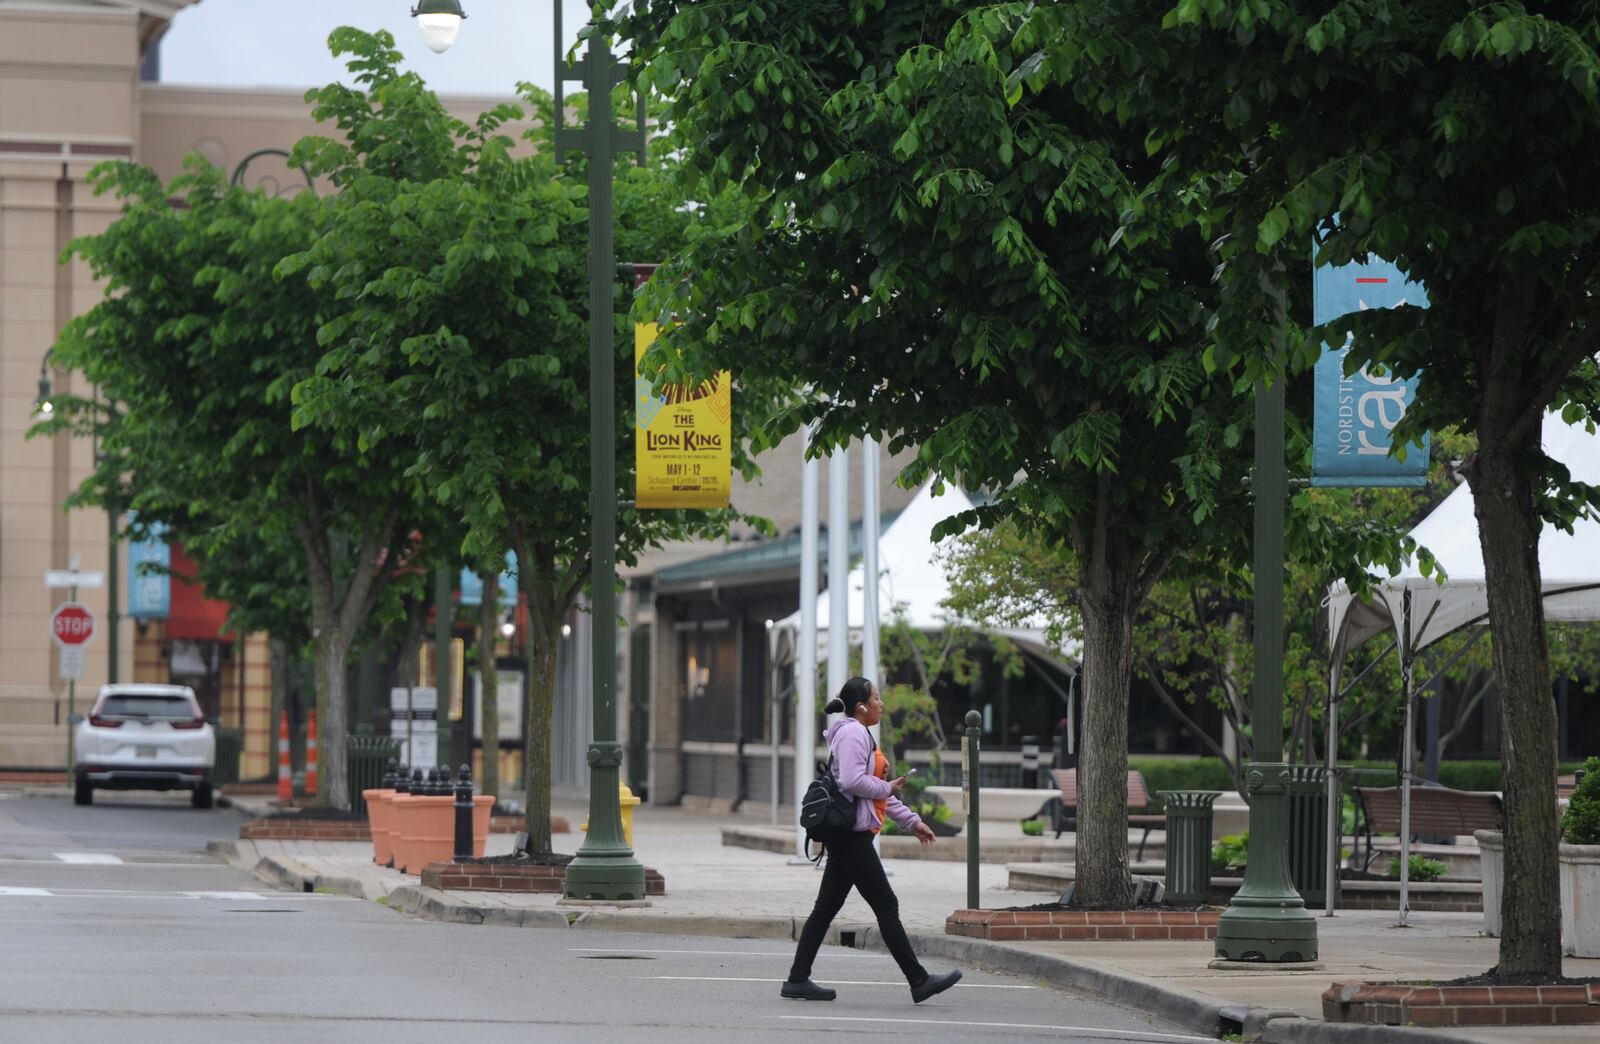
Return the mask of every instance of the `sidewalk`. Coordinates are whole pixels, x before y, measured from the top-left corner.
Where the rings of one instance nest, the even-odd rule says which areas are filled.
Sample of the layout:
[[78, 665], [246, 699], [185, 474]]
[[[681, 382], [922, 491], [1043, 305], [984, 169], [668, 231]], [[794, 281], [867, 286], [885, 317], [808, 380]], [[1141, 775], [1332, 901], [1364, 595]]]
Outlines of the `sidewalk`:
[[[1336, 978], [1446, 980], [1485, 971], [1496, 962], [1497, 940], [1481, 937], [1479, 914], [1413, 913], [1409, 928], [1397, 928], [1393, 911], [1346, 911], [1333, 918], [1318, 917], [1321, 968], [1314, 970], [1212, 970], [1212, 943], [1035, 942], [996, 943], [944, 935], [944, 918], [967, 905], [965, 865], [943, 861], [888, 859], [903, 919], [921, 955], [1030, 976], [1060, 986], [1079, 989], [1209, 1034], [1241, 1031], [1246, 1039], [1285, 1042], [1473, 1041], [1491, 1044], [1593, 1041], [1595, 1027], [1510, 1027], [1433, 1031], [1323, 1023], [1320, 995]], [[793, 939], [815, 896], [819, 874], [809, 864], [790, 865], [787, 855], [721, 845], [723, 827], [766, 825], [766, 814], [743, 816], [644, 806], [635, 819], [635, 850], [640, 861], [664, 874], [668, 893], [644, 908], [560, 906], [556, 895], [437, 891], [420, 887], [418, 879], [372, 864], [370, 845], [359, 843], [246, 841], [213, 843], [213, 850], [257, 874], [290, 886], [360, 895], [430, 919], [474, 923], [781, 939]], [[980, 901], [987, 909], [1054, 901], [1058, 895], [1007, 890], [1004, 864], [982, 865]], [[853, 894], [834, 926], [833, 943], [841, 933], [854, 933], [854, 945], [878, 946], [871, 911]], [[1566, 959], [1566, 975], [1600, 977], [1600, 960]], [[558, 799], [555, 812], [578, 824], [586, 818], [586, 807]], [[576, 852], [582, 834], [555, 835], [556, 850]], [[266, 808], [265, 799], [237, 798], [233, 803], [248, 815]], [[510, 835], [492, 835], [489, 853], [510, 851]]]

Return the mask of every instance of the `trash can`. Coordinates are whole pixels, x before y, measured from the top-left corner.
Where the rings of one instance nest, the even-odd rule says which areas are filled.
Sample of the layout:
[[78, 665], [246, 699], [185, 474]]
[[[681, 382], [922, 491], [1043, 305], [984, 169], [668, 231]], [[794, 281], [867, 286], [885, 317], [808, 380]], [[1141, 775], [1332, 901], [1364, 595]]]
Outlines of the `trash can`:
[[[1288, 789], [1289, 809], [1289, 862], [1292, 882], [1308, 908], [1325, 906], [1327, 845], [1327, 774], [1325, 766], [1305, 765], [1291, 765]], [[1339, 896], [1335, 879], [1335, 900]]]
[[401, 741], [388, 737], [374, 735], [370, 725], [361, 725], [346, 741], [346, 764], [347, 786], [352, 812], [358, 816], [366, 816], [366, 805], [362, 795], [364, 790], [381, 788], [388, 758], [399, 756]]
[[218, 787], [239, 782], [240, 762], [243, 746], [243, 734], [240, 728], [216, 728], [214, 732], [215, 738], [215, 760], [212, 784]]
[[1165, 887], [1167, 900], [1184, 903], [1203, 903], [1209, 898], [1211, 870], [1212, 806], [1220, 791], [1159, 791], [1165, 805], [1166, 825], [1166, 868]]

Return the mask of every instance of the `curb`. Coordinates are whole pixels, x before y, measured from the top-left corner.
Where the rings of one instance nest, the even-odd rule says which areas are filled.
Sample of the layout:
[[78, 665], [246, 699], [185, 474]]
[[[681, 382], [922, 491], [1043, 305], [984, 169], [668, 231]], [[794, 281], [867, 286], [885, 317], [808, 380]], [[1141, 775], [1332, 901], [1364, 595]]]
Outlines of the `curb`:
[[[1258, 1039], [1265, 1044], [1482, 1044], [1477, 1039], [1456, 1036], [1440, 1031], [1397, 1026], [1322, 1022], [1300, 1018], [1271, 1018], [1265, 1024]], [[1496, 1027], [1485, 1026], [1478, 1029], [1492, 1029]]]

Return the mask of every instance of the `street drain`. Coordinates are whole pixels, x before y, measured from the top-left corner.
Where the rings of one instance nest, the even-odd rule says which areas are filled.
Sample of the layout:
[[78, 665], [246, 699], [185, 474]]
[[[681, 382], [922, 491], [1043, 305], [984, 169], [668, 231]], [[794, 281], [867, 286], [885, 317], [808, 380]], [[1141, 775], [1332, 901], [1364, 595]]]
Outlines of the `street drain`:
[[611, 954], [609, 955], [588, 955], [582, 956], [578, 959], [597, 960], [653, 960], [657, 958], [644, 955], [618, 954]]

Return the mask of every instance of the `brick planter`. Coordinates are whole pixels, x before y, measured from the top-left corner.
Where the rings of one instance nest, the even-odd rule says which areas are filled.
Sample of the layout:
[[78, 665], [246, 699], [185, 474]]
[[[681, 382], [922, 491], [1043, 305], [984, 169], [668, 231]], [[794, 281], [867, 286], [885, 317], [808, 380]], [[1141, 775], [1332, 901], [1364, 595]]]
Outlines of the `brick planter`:
[[1216, 937], [1219, 911], [1140, 910], [1134, 911], [1082, 911], [1072, 910], [1016, 911], [961, 909], [947, 918], [945, 929], [947, 934], [997, 941], [1083, 940], [1088, 941], [1135, 941], [1210, 940]]
[[1344, 1022], [1377, 1025], [1412, 1025], [1420, 1027], [1530, 1025], [1600, 1025], [1600, 985], [1520, 986], [1479, 986], [1337, 981], [1321, 995], [1325, 1021]]
[[[369, 824], [364, 820], [324, 820], [287, 816], [278, 818], [249, 820], [241, 825], [238, 836], [242, 839], [261, 840], [371, 841]], [[523, 820], [518, 817], [495, 817], [491, 822], [490, 833], [516, 833], [522, 829]], [[551, 816], [551, 833], [566, 833], [571, 830], [566, 820], [558, 816]]]
[[[566, 870], [565, 866], [526, 865], [506, 863], [432, 863], [422, 871], [421, 882], [424, 886], [444, 890], [484, 891], [538, 893], [561, 893]], [[654, 869], [645, 868], [646, 895], [665, 896], [664, 877]]]

